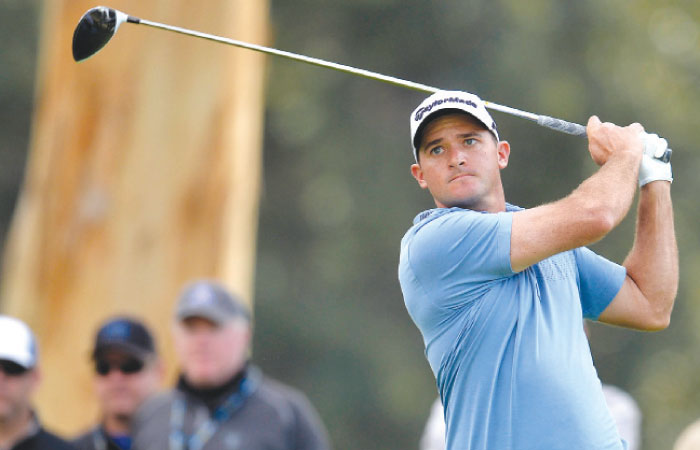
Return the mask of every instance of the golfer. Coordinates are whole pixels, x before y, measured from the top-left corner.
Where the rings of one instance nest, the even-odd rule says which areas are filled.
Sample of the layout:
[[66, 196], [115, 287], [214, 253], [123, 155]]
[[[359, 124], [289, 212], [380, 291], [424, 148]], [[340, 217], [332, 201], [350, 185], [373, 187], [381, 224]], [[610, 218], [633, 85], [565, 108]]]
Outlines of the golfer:
[[[589, 153], [599, 169], [563, 199], [526, 210], [506, 203], [500, 173], [509, 164], [510, 144], [499, 140], [496, 125], [479, 98], [467, 93], [441, 91], [429, 97], [411, 114], [410, 123], [415, 161], [410, 170], [421, 188], [428, 189], [437, 207], [419, 214], [401, 242], [399, 276], [407, 310], [423, 336], [426, 352], [445, 410], [447, 450], [572, 450], [625, 449], [607, 407], [582, 325], [582, 317], [640, 330], [659, 330], [668, 326], [678, 283], [678, 261], [670, 193], [671, 165], [652, 157], [667, 150], [666, 140], [646, 133], [640, 124], [621, 127], [590, 117], [587, 127]], [[629, 212], [638, 184], [640, 189], [634, 244], [622, 266], [606, 260], [585, 247], [605, 237]]]

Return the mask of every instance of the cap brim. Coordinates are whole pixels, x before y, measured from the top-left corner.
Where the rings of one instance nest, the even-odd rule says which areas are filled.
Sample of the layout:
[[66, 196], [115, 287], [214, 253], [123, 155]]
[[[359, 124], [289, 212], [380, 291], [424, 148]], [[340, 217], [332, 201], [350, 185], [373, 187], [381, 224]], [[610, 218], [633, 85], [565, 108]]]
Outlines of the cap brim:
[[28, 370], [32, 369], [36, 364], [33, 364], [32, 362], [25, 359], [19, 358], [15, 355], [0, 354], [0, 360], [9, 361], [18, 365]]
[[94, 349], [92, 356], [93, 359], [97, 359], [100, 355], [110, 351], [119, 351], [142, 360], [144, 360], [153, 353], [132, 344], [121, 342], [114, 342], [110, 343], [105, 343]]
[[188, 308], [188, 309], [177, 312], [177, 320], [182, 321], [192, 318], [200, 318], [205, 319], [217, 325], [221, 325], [235, 317], [235, 315], [228, 314], [203, 308]]
[[452, 114], [461, 114], [469, 116], [473, 118], [484, 127], [484, 130], [491, 131], [487, 124], [486, 124], [476, 116], [462, 109], [456, 108], [445, 108], [443, 109], [438, 109], [428, 114], [422, 121], [416, 130], [413, 143], [415, 152], [417, 153], [420, 147], [422, 136], [426, 126], [434, 120], [442, 116]]

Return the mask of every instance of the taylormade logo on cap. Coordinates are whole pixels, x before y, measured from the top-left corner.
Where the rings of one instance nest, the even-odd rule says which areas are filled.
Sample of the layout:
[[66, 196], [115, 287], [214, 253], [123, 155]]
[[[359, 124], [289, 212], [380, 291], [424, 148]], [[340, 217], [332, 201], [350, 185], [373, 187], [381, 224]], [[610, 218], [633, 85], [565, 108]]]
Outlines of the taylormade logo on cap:
[[418, 149], [422, 135], [422, 131], [429, 120], [436, 112], [446, 110], [459, 110], [472, 116], [482, 123], [487, 130], [494, 134], [496, 140], [499, 140], [496, 123], [486, 109], [484, 102], [476, 95], [460, 91], [439, 91], [426, 98], [412, 113], [410, 119], [411, 138], [414, 156], [418, 162]]
[[462, 98], [456, 97], [451, 97], [444, 99], [437, 99], [433, 101], [428, 105], [424, 107], [419, 107], [415, 113], [414, 120], [419, 121], [422, 119], [424, 114], [429, 112], [437, 106], [440, 106], [446, 103], [458, 103], [475, 109], [477, 108], [477, 104], [470, 100]]

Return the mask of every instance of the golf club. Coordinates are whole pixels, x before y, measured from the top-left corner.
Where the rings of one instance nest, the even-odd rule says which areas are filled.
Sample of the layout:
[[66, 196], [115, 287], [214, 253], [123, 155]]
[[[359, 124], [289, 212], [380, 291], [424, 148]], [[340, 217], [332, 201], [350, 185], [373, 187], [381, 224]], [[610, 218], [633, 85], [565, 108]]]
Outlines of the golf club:
[[[98, 6], [87, 11], [80, 20], [74, 32], [72, 46], [73, 56], [76, 62], [82, 61], [92, 56], [105, 46], [123, 23], [139, 24], [222, 43], [277, 56], [360, 76], [428, 93], [434, 93], [442, 89], [336, 63], [272, 48], [253, 44], [138, 18], [114, 9], [103, 6]], [[586, 130], [584, 126], [553, 117], [528, 112], [487, 101], [483, 101], [487, 108], [530, 120], [542, 126], [564, 133], [586, 137]], [[657, 158], [664, 162], [670, 161], [672, 151], [668, 148], [662, 157]]]

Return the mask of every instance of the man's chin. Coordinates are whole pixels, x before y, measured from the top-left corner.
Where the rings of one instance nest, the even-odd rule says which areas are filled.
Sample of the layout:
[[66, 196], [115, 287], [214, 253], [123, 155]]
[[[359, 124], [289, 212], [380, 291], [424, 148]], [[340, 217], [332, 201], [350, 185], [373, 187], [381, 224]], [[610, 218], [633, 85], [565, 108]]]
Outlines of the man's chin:
[[213, 374], [208, 372], [195, 373], [191, 373], [186, 376], [188, 383], [197, 388], [202, 389], [206, 389], [219, 387], [220, 384], [222, 384], [220, 377]]

